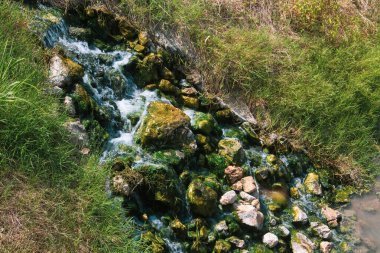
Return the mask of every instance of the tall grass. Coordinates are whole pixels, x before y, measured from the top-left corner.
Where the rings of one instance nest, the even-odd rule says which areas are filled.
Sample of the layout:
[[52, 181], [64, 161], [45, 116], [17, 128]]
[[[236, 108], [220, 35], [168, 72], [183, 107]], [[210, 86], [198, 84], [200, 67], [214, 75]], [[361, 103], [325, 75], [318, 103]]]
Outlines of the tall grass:
[[192, 54], [187, 57], [188, 69], [196, 68], [202, 71], [208, 90], [219, 93], [237, 92], [248, 101], [257, 117], [272, 130], [282, 131], [293, 129], [292, 141], [303, 144], [317, 161], [338, 167], [336, 174], [346, 179], [350, 183], [361, 185], [368, 175], [379, 171], [378, 165], [373, 162], [378, 155], [377, 147], [379, 139], [379, 65], [380, 49], [378, 45], [379, 5], [376, 1], [357, 2], [345, 1], [307, 1], [303, 0], [289, 1], [232, 1], [196, 0], [188, 1], [180, 0], [170, 1], [166, 0], [142, 1], [123, 0], [120, 6], [121, 11], [143, 28], [150, 28], [154, 34], [158, 29], [174, 34], [173, 38], [180, 38]]
[[63, 125], [68, 119], [61, 107], [58, 97], [51, 96], [47, 91], [51, 87], [46, 81], [48, 55], [41, 49], [39, 41], [27, 30], [27, 20], [34, 15], [12, 1], [0, 1], [0, 181], [0, 222], [2, 229], [0, 244], [1, 252], [143, 252], [146, 248], [140, 241], [133, 238], [135, 229], [131, 221], [125, 219], [120, 201], [109, 198], [105, 190], [108, 171], [99, 167], [94, 149], [94, 157], [88, 160], [79, 156], [79, 152], [71, 142], [70, 138]]

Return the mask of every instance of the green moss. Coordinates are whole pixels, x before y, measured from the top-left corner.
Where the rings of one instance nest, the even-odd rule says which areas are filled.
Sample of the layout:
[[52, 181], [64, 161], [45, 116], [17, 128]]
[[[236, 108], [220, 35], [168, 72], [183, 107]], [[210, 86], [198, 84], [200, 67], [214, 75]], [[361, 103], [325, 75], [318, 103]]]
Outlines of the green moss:
[[149, 231], [145, 233], [142, 236], [143, 241], [150, 245], [151, 249], [153, 253], [162, 253], [166, 252], [166, 246], [165, 242], [160, 236]]
[[355, 191], [356, 190], [352, 187], [348, 186], [344, 187], [340, 187], [342, 188], [336, 190], [335, 192], [335, 196], [334, 200], [336, 203], [340, 203], [342, 204], [351, 202], [350, 201], [350, 195], [352, 195]]
[[184, 155], [182, 152], [174, 150], [165, 150], [163, 151], [158, 151], [154, 153], [153, 154], [153, 159], [161, 164], [170, 165], [176, 166], [180, 164], [184, 157]]
[[190, 183], [187, 192], [187, 197], [192, 211], [196, 214], [201, 216], [208, 217], [214, 215], [217, 210], [218, 196], [217, 192], [210, 186], [210, 182], [206, 183], [207, 182], [204, 178], [198, 177]]
[[89, 136], [90, 145], [95, 148], [97, 149], [101, 147], [108, 141], [109, 137], [109, 135], [107, 131], [100, 125], [98, 121], [94, 120], [83, 120], [82, 123], [86, 130]]
[[143, 60], [138, 62], [136, 68], [136, 70], [133, 75], [134, 79], [134, 80], [140, 87], [144, 87], [145, 85], [157, 82], [160, 80], [160, 73], [162, 66], [162, 60], [160, 56], [158, 55], [152, 54], [147, 55]]
[[219, 253], [226, 253], [230, 252], [230, 251], [232, 247], [230, 243], [224, 240], [217, 240], [215, 244], [214, 251], [212, 252]]
[[223, 175], [225, 169], [229, 164], [228, 160], [223, 156], [218, 154], [213, 153], [209, 155], [206, 155], [207, 164], [210, 171], [211, 171], [217, 175]]

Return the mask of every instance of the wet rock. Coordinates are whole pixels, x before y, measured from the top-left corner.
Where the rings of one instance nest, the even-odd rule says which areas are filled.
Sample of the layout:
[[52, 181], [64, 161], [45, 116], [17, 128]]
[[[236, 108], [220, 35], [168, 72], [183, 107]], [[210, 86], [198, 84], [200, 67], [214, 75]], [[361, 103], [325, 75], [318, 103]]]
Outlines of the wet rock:
[[148, 106], [147, 113], [139, 130], [138, 131], [138, 137], [143, 147], [181, 147], [194, 141], [196, 141], [189, 128], [190, 122], [190, 118], [178, 108], [166, 103], [155, 101]]
[[254, 144], [260, 144], [260, 140], [258, 135], [249, 122], [245, 122], [241, 124], [241, 126], [247, 134], [249, 137], [250, 141]]
[[266, 233], [263, 237], [263, 241], [264, 245], [265, 245], [270, 248], [272, 248], [276, 247], [279, 241], [278, 237], [275, 234], [271, 233]]
[[263, 228], [264, 216], [261, 212], [257, 210], [254, 206], [250, 205], [245, 205], [241, 204], [236, 207], [236, 212], [239, 222], [249, 227], [254, 228], [258, 230], [260, 230]]
[[269, 182], [270, 180], [271, 172], [270, 168], [266, 167], [260, 167], [262, 168], [258, 168], [255, 172], [255, 177], [257, 181], [264, 184]]
[[320, 244], [320, 249], [321, 253], [330, 253], [332, 250], [334, 245], [332, 244], [334, 243], [323, 241]]
[[74, 92], [72, 95], [72, 99], [75, 106], [76, 112], [79, 114], [88, 116], [92, 115], [97, 116], [99, 115], [99, 108], [97, 104], [87, 91], [82, 85], [77, 84], [76, 83]]
[[195, 131], [201, 133], [205, 135], [209, 135], [212, 133], [218, 133], [220, 130], [218, 125], [211, 114], [208, 113], [196, 112], [194, 116], [192, 127]]
[[293, 223], [301, 225], [306, 225], [308, 222], [308, 217], [306, 213], [298, 206], [293, 206], [292, 209], [292, 218]]
[[174, 219], [170, 224], [170, 226], [176, 236], [179, 238], [185, 239], [187, 237], [186, 232], [187, 234], [187, 229], [185, 225], [178, 219]]
[[76, 82], [80, 81], [84, 73], [83, 68], [78, 64], [67, 58], [64, 58], [58, 55], [54, 55], [50, 60], [49, 67], [49, 81], [53, 86], [57, 86], [61, 88], [68, 88]]
[[244, 201], [252, 203], [251, 202], [256, 199], [255, 197], [249, 194], [244, 191], [243, 191], [239, 193], [240, 196]]
[[229, 122], [233, 119], [233, 115], [231, 109], [227, 108], [226, 109], [220, 110], [215, 113], [215, 115], [218, 121], [221, 122]]
[[172, 84], [169, 80], [162, 79], [159, 84], [158, 88], [163, 92], [169, 94], [177, 94], [178, 92], [178, 88]]
[[153, 54], [148, 54], [142, 61], [138, 61], [136, 68], [136, 69], [133, 73], [134, 80], [137, 85], [141, 87], [157, 82], [161, 79], [161, 70], [163, 63], [162, 64], [162, 59], [159, 55]]
[[219, 154], [223, 156], [228, 160], [238, 165], [243, 164], [246, 158], [245, 156], [245, 152], [242, 145], [240, 141], [236, 139], [224, 139], [220, 141], [219, 141], [218, 145], [219, 149]]
[[298, 232], [293, 235], [292, 234], [291, 245], [293, 253], [310, 253], [314, 252], [315, 248], [316, 248], [314, 243], [308, 238], [303, 234], [299, 232]]
[[306, 178], [304, 182], [305, 188], [307, 192], [316, 195], [320, 195], [322, 194], [322, 190], [321, 186], [319, 182], [319, 176], [315, 173], [309, 173]]
[[230, 242], [232, 244], [237, 248], [241, 249], [245, 247], [245, 241], [240, 239], [239, 238], [235, 236], [232, 236], [226, 239], [226, 241]]
[[328, 240], [332, 239], [333, 234], [332, 233], [332, 232], [327, 225], [322, 224], [317, 222], [311, 222], [310, 224], [312, 231], [322, 239]]
[[149, 38], [148, 33], [144, 31], [143, 31], [139, 33], [138, 36], [139, 44], [143, 46], [146, 46], [149, 42], [150, 41]]
[[223, 220], [221, 221], [215, 225], [214, 229], [217, 234], [227, 236], [228, 234], [228, 228], [227, 224], [225, 220]]
[[229, 191], [222, 195], [222, 197], [220, 199], [220, 204], [225, 205], [229, 205], [235, 203], [237, 199], [237, 195], [234, 190], [230, 190], [232, 191]]
[[81, 147], [88, 145], [89, 141], [89, 138], [86, 130], [79, 120], [75, 121], [66, 123], [65, 127], [69, 132], [71, 136], [71, 142], [78, 146]]
[[191, 209], [194, 213], [206, 217], [211, 216], [217, 211], [218, 196], [217, 192], [208, 184], [205, 183], [203, 178], [197, 178], [191, 182], [188, 188], [187, 192], [187, 196]]
[[337, 227], [339, 224], [342, 218], [342, 214], [340, 212], [333, 209], [327, 206], [326, 206], [321, 209], [322, 216], [323, 215], [327, 221], [328, 225], [333, 228]]
[[290, 232], [288, 228], [282, 225], [281, 224], [278, 228], [278, 229], [280, 233], [280, 237], [287, 238], [290, 234]]
[[224, 172], [228, 179], [231, 184], [233, 184], [242, 179], [244, 173], [242, 168], [237, 166], [228, 166], [224, 171]]
[[212, 252], [219, 253], [229, 253], [231, 249], [231, 244], [228, 242], [224, 240], [217, 240], [215, 244], [214, 251]]
[[143, 241], [149, 244], [153, 253], [163, 253], [167, 250], [165, 242], [161, 237], [149, 231], [145, 233], [142, 236]]
[[276, 212], [281, 210], [287, 207], [288, 205], [288, 197], [285, 192], [279, 191], [274, 191], [270, 193], [270, 202], [268, 205], [268, 209], [272, 211], [272, 212]]
[[253, 177], [252, 176], [248, 176], [241, 179], [242, 184], [243, 186], [243, 190], [244, 192], [253, 194], [256, 193], [257, 188]]
[[241, 191], [243, 190], [243, 186], [241, 181], [238, 181], [232, 185], [231, 188], [236, 191]]
[[188, 107], [194, 109], [198, 109], [199, 107], [199, 100], [197, 98], [189, 96], [186, 96], [182, 95], [181, 98], [185, 107]]

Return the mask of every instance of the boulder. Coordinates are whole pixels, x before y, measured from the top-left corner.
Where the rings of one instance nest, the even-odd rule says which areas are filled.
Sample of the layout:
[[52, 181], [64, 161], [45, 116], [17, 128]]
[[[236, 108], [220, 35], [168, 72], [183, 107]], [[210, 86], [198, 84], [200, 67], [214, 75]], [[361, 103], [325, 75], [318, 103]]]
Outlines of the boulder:
[[276, 247], [279, 241], [278, 237], [275, 234], [271, 233], [266, 233], [263, 237], [263, 241], [264, 245], [265, 245], [270, 248], [272, 248]]
[[298, 206], [293, 206], [292, 209], [292, 214], [293, 220], [292, 220], [294, 224], [305, 225], [308, 223], [308, 217], [306, 213]]
[[243, 187], [243, 191], [247, 193], [253, 194], [256, 193], [257, 188], [253, 177], [252, 176], [248, 176], [241, 179], [241, 180]]
[[318, 222], [311, 222], [310, 224], [311, 230], [312, 228], [313, 233], [320, 237], [321, 239], [328, 240], [332, 239], [333, 234], [332, 232], [327, 225], [322, 224]]
[[219, 150], [219, 154], [223, 156], [229, 161], [238, 165], [240, 165], [244, 163], [246, 159], [245, 154], [245, 152], [242, 145], [240, 141], [236, 139], [222, 139], [218, 144]]
[[320, 243], [320, 249], [321, 253], [330, 253], [332, 250], [334, 246], [335, 245], [331, 242], [323, 241]]
[[252, 201], [256, 199], [255, 197], [249, 194], [244, 191], [241, 191], [239, 194], [240, 196], [243, 200], [251, 203]]
[[223, 220], [221, 221], [215, 225], [214, 229], [215, 231], [218, 235], [222, 235], [227, 236], [228, 234], [228, 228], [227, 224], [225, 220]]
[[243, 175], [243, 169], [241, 167], [235, 166], [228, 166], [224, 171], [224, 172], [228, 179], [231, 184], [233, 184], [242, 179]]
[[264, 215], [253, 206], [251, 205], [245, 205], [241, 204], [236, 207], [236, 214], [239, 222], [249, 227], [254, 228], [260, 231], [263, 227], [264, 217]]
[[58, 55], [54, 55], [50, 60], [49, 67], [49, 81], [53, 86], [57, 86], [61, 88], [68, 88], [73, 85], [77, 82], [81, 80], [84, 74], [83, 68], [78, 64], [67, 58], [63, 58], [63, 57]]
[[203, 177], [198, 177], [190, 183], [187, 192], [187, 197], [192, 211], [196, 214], [206, 217], [212, 216], [216, 212], [217, 208], [218, 200], [218, 195], [216, 190], [207, 183], [206, 183]]
[[192, 122], [192, 128], [197, 132], [201, 133], [205, 135], [209, 135], [212, 133], [216, 134], [220, 132], [219, 126], [211, 114], [207, 113], [199, 112], [194, 113], [194, 118]]
[[190, 123], [190, 118], [183, 112], [179, 109], [169, 104], [157, 101], [150, 103], [147, 110], [147, 114], [144, 119], [143, 122], [138, 131], [138, 139], [143, 147], [182, 147], [187, 144], [188, 145], [193, 142], [195, 142], [195, 138], [189, 129]]
[[330, 227], [334, 228], [338, 226], [342, 218], [342, 214], [340, 212], [333, 209], [327, 206], [323, 206], [321, 210], [322, 215], [324, 216], [327, 222]]
[[291, 246], [293, 253], [310, 253], [314, 252], [315, 248], [316, 248], [314, 243], [308, 238], [303, 234], [299, 232], [298, 232], [293, 235], [292, 234], [291, 242]]
[[319, 176], [315, 173], [309, 173], [306, 178], [304, 182], [304, 184], [305, 188], [308, 193], [316, 195], [320, 195], [322, 194], [322, 190], [321, 186], [319, 182]]
[[220, 204], [225, 205], [229, 205], [235, 203], [237, 199], [237, 195], [234, 190], [230, 190], [232, 191], [229, 191], [222, 195], [222, 197], [220, 199]]

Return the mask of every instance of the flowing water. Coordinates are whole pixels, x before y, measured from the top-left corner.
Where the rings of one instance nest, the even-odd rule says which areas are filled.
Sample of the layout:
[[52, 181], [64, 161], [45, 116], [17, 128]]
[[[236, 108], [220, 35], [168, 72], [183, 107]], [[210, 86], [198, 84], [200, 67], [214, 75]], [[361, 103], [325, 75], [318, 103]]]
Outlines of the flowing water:
[[[64, 50], [65, 55], [84, 67], [84, 76], [81, 84], [101, 108], [109, 112], [110, 116], [110, 121], [107, 128], [110, 137], [101, 159], [102, 163], [115, 157], [125, 155], [125, 147], [132, 147], [138, 153], [132, 167], [137, 167], [142, 164], [155, 162], [151, 154], [135, 143], [135, 136], [147, 111], [148, 105], [153, 101], [161, 101], [169, 104], [171, 102], [156, 91], [145, 90], [140, 88], [133, 82], [132, 74], [125, 70], [128, 65], [136, 54], [133, 50], [122, 50], [104, 51], [84, 41], [79, 40], [69, 35], [68, 27], [63, 20], [54, 25], [45, 33], [44, 42], [47, 47], [59, 47]], [[367, 238], [373, 237], [375, 246], [380, 246], [380, 205], [378, 196], [374, 194], [361, 198], [353, 199], [351, 210], [355, 211], [360, 222], [356, 231]], [[148, 221], [152, 229], [163, 233], [163, 239], [170, 252], [175, 253], [185, 252], [182, 245], [173, 236], [171, 232], [162, 232], [169, 231], [159, 214], [149, 216]], [[318, 200], [309, 194], [301, 194], [300, 199], [292, 199], [290, 204], [296, 204], [303, 208], [307, 213], [322, 219]], [[247, 145], [245, 152], [255, 153], [260, 159], [261, 163], [253, 165], [248, 159], [246, 166], [249, 168], [248, 173], [254, 174], [255, 170], [262, 166], [267, 166], [268, 151], [257, 145]], [[279, 221], [290, 229], [294, 228], [288, 214], [282, 214], [281, 219], [269, 213], [266, 217], [274, 227]], [[292, 175], [292, 179], [289, 183], [289, 187], [291, 186], [301, 189], [305, 173]], [[180, 217], [184, 223], [192, 221], [192, 214], [184, 195], [185, 210]], [[290, 154], [279, 156], [282, 164], [281, 169], [286, 170], [294, 156]], [[229, 125], [222, 125], [223, 137], [228, 137], [229, 130], [242, 130], [238, 127]], [[263, 189], [261, 196], [261, 202], [265, 210], [267, 201], [266, 195], [271, 193]], [[214, 224], [230, 213], [226, 212], [210, 219], [210, 223]], [[194, 122], [195, 110], [187, 108], [181, 108]], [[333, 240], [338, 244], [342, 239], [335, 230]], [[132, 122], [130, 115], [138, 115], [138, 122]], [[247, 242], [258, 242], [246, 234]], [[180, 185], [180, 190], [185, 196], [186, 188]], [[137, 198], [141, 208], [144, 208], [143, 200]], [[182, 80], [180, 84], [187, 82]]]

